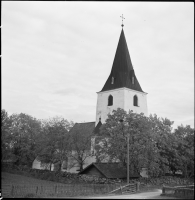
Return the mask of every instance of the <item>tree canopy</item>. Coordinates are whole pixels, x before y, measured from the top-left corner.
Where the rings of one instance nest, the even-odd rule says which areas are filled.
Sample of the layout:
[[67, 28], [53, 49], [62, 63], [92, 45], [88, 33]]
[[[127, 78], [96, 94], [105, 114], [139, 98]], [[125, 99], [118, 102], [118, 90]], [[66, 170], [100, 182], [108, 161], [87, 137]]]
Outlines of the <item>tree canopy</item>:
[[114, 110], [112, 114], [109, 114], [105, 124], [102, 125], [99, 138], [97, 138], [95, 147], [96, 151], [96, 156], [99, 162], [107, 160], [109, 162], [117, 162], [119, 161], [125, 165], [127, 164], [127, 137], [129, 134], [129, 143], [130, 169], [131, 173], [140, 171], [143, 166], [147, 168], [150, 175], [155, 176], [163, 175], [170, 170], [174, 172], [178, 169], [184, 171], [184, 167], [192, 169], [192, 165], [194, 162], [194, 151], [193, 142], [190, 141], [194, 138], [194, 130], [189, 126], [183, 127], [179, 126], [173, 133], [172, 130], [173, 121], [166, 118], [160, 118], [155, 114], [147, 117], [142, 113], [138, 114], [131, 111], [127, 112], [119, 108], [120, 109]]
[[[44, 120], [40, 120], [23, 113], [9, 115], [3, 108], [1, 111], [1, 139], [2, 161], [11, 160], [17, 165], [26, 165], [31, 167], [34, 160], [36, 158], [43, 162], [50, 164], [50, 170], [53, 163], [59, 163], [59, 171], [64, 160], [71, 158], [78, 164], [81, 171], [85, 162], [88, 157], [95, 155], [97, 162], [120, 162], [125, 166], [127, 163], [127, 140], [129, 137], [129, 147], [130, 173], [139, 172], [144, 167], [148, 169], [149, 175], [154, 176], [159, 176], [171, 171], [174, 174], [177, 170], [181, 170], [186, 177], [194, 175], [194, 129], [187, 125], [186, 126], [180, 125], [174, 131], [172, 126], [174, 122], [166, 118], [159, 118], [156, 114], [146, 117], [143, 113], [138, 114], [131, 111], [127, 112], [122, 109], [118, 109], [109, 114], [105, 123], [101, 126], [99, 135], [93, 135], [94, 123], [86, 123], [86, 127], [76, 125], [72, 122], [58, 116]], [[91, 145], [95, 140], [95, 151], [91, 153]], [[69, 131], [73, 126], [73, 131]], [[74, 166], [74, 162], [71, 164]]]

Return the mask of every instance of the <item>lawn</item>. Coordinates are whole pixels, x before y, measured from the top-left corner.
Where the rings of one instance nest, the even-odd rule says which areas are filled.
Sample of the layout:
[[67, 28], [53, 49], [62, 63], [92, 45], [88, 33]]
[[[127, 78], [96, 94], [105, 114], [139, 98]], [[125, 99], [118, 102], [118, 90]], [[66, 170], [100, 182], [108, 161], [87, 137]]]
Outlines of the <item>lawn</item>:
[[[54, 187], [56, 184], [61, 185], [58, 183], [50, 181], [41, 180], [33, 178], [20, 175], [8, 173], [6, 172], [2, 172], [1, 174], [2, 192], [2, 196], [5, 197], [10, 197], [10, 193], [12, 188], [12, 185], [22, 186], [26, 186], [30, 187], [35, 186], [43, 186]], [[65, 184], [60, 184], [62, 185], [64, 185]]]
[[[59, 197], [82, 196], [106, 194], [119, 187], [120, 184], [94, 184], [78, 183], [76, 185], [74, 180], [72, 183], [66, 184], [56, 182], [43, 180], [30, 177], [21, 175], [13, 174], [5, 172], [2, 172], [2, 196], [5, 197]], [[148, 184], [142, 182], [140, 186], [140, 192], [153, 191], [157, 189], [162, 189], [162, 180], [158, 179], [155, 179], [151, 182], [146, 183]], [[176, 185], [176, 183], [179, 179], [174, 181], [174, 178], [165, 178], [164, 184], [167, 186], [174, 186], [180, 184], [182, 185], [179, 181]], [[126, 185], [126, 183], [122, 183], [121, 185]], [[189, 184], [187, 182], [183, 185]]]
[[113, 190], [119, 186], [108, 184], [64, 184], [56, 182], [51, 181], [41, 180], [25, 176], [13, 174], [5, 172], [2, 172], [2, 196], [5, 197], [56, 197], [83, 196], [101, 194], [105, 194]]

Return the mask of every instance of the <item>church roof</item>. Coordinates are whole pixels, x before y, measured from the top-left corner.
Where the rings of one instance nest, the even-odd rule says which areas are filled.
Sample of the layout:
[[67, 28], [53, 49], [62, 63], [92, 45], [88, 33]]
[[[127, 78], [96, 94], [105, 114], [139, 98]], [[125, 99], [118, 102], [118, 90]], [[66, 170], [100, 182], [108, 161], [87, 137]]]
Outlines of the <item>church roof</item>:
[[[105, 91], [120, 88], [125, 87], [134, 90], [138, 91], [143, 92], [143, 91], [135, 75], [129, 52], [125, 37], [123, 29], [122, 29], [119, 40], [116, 52], [113, 63], [112, 67], [111, 72], [106, 82], [101, 91]], [[114, 82], [112, 85], [112, 77], [114, 77]], [[133, 76], [134, 78], [134, 85], [132, 82]]]
[[[90, 150], [91, 148], [91, 142], [87, 142], [88, 140], [86, 139], [90, 137], [91, 136], [92, 136], [94, 128], [95, 128], [95, 122], [86, 122], [82, 123], [75, 123], [73, 127], [70, 129], [69, 134], [72, 135], [76, 136], [77, 138], [77, 135], [80, 139], [81, 144], [82, 142], [86, 142], [82, 144], [85, 145], [85, 150]], [[73, 141], [72, 144], [74, 149], [75, 147], [74, 151], [75, 149], [76, 151], [76, 147], [74, 145]], [[81, 139], [86, 138], [83, 140]], [[87, 137], [84, 137], [85, 136]]]
[[75, 125], [70, 129], [69, 133], [74, 133], [78, 131], [79, 131], [80, 134], [91, 135], [89, 134], [93, 133], [93, 131], [95, 127], [95, 122], [85, 122], [83, 123], [75, 123]]
[[100, 131], [100, 128], [102, 124], [101, 121], [99, 121], [94, 130], [95, 131], [93, 131], [95, 135], [99, 135]]
[[100, 126], [101, 128], [102, 124], [100, 120], [99, 122], [95, 127], [95, 122], [89, 122], [79, 123], [75, 123], [73, 127], [70, 129], [69, 133], [72, 134], [76, 133], [76, 132], [80, 134], [78, 135], [91, 135], [89, 134], [99, 135], [100, 131]]

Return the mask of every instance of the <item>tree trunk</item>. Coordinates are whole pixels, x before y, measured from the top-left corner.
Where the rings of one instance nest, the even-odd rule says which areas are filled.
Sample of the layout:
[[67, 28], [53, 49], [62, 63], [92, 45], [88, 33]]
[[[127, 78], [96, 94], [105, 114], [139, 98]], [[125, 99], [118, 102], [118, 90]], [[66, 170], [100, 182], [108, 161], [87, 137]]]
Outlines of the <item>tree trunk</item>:
[[58, 171], [60, 172], [61, 170], [62, 165], [62, 161], [60, 161], [59, 166], [57, 170]]

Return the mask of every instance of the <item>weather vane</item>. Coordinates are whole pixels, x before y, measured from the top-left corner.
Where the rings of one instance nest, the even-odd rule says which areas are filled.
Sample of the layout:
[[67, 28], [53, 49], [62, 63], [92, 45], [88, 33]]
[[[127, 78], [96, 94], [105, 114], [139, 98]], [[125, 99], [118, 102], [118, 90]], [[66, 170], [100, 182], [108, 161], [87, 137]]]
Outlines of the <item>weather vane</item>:
[[121, 24], [122, 28], [124, 26], [123, 23], [123, 19], [126, 19], [123, 17], [123, 13], [122, 16], [120, 16], [122, 19], [122, 26]]

